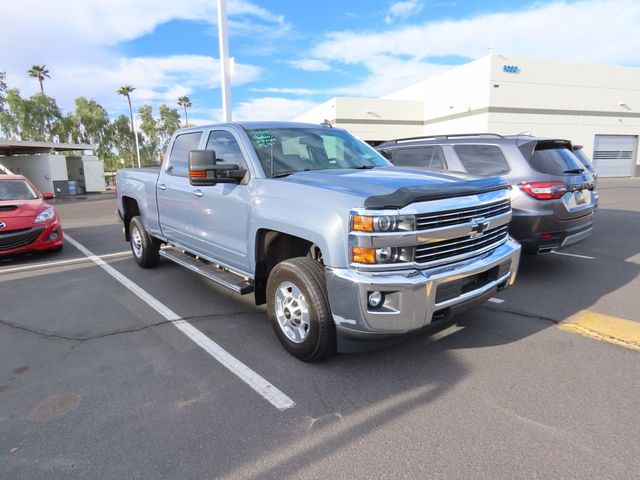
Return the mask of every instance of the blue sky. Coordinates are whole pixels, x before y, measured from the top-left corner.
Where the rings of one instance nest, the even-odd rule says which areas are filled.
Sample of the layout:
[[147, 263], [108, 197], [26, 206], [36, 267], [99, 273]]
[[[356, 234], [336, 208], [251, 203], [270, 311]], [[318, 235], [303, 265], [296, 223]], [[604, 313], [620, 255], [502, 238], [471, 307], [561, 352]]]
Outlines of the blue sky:
[[[635, 33], [640, 22], [640, 2], [636, 0], [541, 1], [536, 2], [429, 0], [360, 0], [344, 1], [228, 0], [230, 53], [237, 65], [232, 81], [232, 99], [235, 119], [289, 119], [334, 96], [380, 96], [491, 52], [573, 61], [640, 66], [640, 36]], [[193, 104], [190, 117], [197, 122], [212, 122], [220, 119], [219, 68], [215, 0], [23, 0], [3, 5], [3, 28], [0, 32], [0, 70], [7, 70], [8, 83], [30, 96], [39, 86], [23, 73], [33, 64], [47, 64], [52, 77], [44, 86], [66, 111], [72, 108], [75, 96], [94, 98], [115, 115], [125, 112], [125, 101], [114, 92], [121, 84], [135, 85], [134, 105], [166, 103], [174, 107], [179, 95], [189, 95]]]

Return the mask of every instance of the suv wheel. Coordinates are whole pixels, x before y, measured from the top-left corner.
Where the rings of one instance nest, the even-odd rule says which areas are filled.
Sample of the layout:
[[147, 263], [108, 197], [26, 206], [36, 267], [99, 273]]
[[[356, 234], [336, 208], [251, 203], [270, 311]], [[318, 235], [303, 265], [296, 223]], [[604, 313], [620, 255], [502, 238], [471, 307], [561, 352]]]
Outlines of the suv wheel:
[[129, 226], [130, 230], [130, 242], [131, 248], [134, 258], [139, 265], [144, 268], [150, 268], [154, 267], [158, 264], [160, 256], [159, 255], [160, 243], [146, 232], [142, 223], [140, 215], [132, 218]]
[[335, 352], [335, 330], [326, 291], [324, 272], [320, 263], [309, 257], [300, 257], [283, 261], [275, 266], [269, 276], [267, 283], [267, 307], [270, 320], [277, 337], [287, 351], [297, 358], [304, 361], [317, 361]]

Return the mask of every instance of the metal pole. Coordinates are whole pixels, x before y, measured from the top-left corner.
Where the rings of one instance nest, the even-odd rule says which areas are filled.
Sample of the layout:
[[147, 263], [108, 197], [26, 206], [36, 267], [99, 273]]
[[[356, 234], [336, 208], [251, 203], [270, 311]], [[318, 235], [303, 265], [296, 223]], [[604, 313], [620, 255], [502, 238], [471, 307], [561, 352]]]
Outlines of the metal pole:
[[218, 28], [219, 36], [220, 58], [221, 80], [222, 105], [223, 111], [223, 118], [225, 122], [232, 122], [230, 86], [230, 71], [228, 45], [227, 32], [227, 23], [226, 0], [217, 0]]
[[133, 125], [134, 129], [133, 130], [135, 142], [136, 150], [137, 162], [138, 168], [141, 168], [140, 153], [139, 148], [139, 144], [135, 120], [134, 119]]

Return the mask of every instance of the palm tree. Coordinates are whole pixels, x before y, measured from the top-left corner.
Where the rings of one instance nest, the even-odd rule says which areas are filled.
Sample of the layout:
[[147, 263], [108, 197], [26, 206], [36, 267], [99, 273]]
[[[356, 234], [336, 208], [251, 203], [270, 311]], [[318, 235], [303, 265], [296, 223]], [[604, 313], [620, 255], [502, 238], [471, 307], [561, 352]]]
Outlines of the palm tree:
[[33, 65], [27, 72], [30, 77], [35, 78], [39, 81], [41, 92], [44, 96], [44, 90], [43, 85], [45, 78], [50, 78], [49, 72], [45, 65]]
[[177, 103], [178, 105], [183, 107], [184, 109], [186, 126], [188, 127], [189, 126], [188, 121], [187, 109], [191, 107], [193, 105], [192, 104], [189, 97], [187, 96], [182, 96], [178, 98], [178, 102]]
[[140, 158], [139, 153], [138, 138], [135, 129], [133, 116], [131, 99], [130, 95], [135, 89], [135, 87], [128, 85], [124, 85], [117, 90], [117, 94], [123, 96], [127, 98], [130, 114], [131, 129], [133, 133], [135, 141], [136, 147], [136, 153], [137, 157], [138, 167], [140, 167]]

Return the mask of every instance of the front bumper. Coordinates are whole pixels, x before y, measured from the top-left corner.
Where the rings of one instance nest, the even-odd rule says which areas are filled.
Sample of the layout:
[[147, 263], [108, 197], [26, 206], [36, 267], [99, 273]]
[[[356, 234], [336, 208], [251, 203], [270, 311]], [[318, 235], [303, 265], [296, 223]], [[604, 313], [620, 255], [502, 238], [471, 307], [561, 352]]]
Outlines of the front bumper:
[[[353, 340], [378, 340], [399, 335], [423, 328], [437, 318], [458, 311], [461, 307], [470, 308], [492, 296], [498, 289], [511, 285], [515, 282], [520, 256], [520, 245], [509, 238], [505, 243], [485, 254], [456, 263], [430, 269], [381, 272], [367, 272], [350, 269], [326, 269], [325, 274], [331, 309], [339, 338], [347, 338]], [[383, 292], [384, 301], [381, 307], [373, 308], [368, 305], [368, 294], [373, 291]]]
[[[0, 256], [4, 257], [21, 253], [46, 251], [60, 248], [64, 244], [63, 231], [62, 226], [57, 218], [47, 223], [41, 225], [37, 225], [30, 229], [15, 231], [2, 232], [0, 235]], [[55, 234], [55, 241], [51, 238]]]

